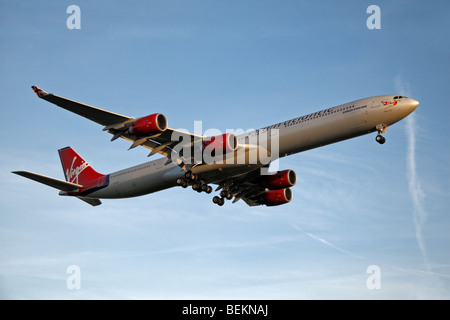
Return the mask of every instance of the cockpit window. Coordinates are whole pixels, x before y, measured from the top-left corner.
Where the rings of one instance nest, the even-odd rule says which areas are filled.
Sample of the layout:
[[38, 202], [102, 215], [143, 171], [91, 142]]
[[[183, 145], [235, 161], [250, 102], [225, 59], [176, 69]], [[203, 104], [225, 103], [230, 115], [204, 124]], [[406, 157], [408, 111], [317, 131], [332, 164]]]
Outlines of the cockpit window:
[[398, 99], [407, 98], [406, 96], [395, 96], [394, 99]]

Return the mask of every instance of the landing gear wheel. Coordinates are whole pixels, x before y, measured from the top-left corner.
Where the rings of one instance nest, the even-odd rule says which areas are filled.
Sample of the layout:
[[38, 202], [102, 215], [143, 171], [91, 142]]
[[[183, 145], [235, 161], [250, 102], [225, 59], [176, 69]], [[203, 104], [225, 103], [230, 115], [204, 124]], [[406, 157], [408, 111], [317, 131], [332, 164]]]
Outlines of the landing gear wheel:
[[213, 203], [220, 205], [218, 206], [223, 206], [225, 201], [223, 200], [225, 199], [217, 196], [214, 196], [213, 199]]
[[378, 134], [376, 137], [376, 141], [380, 144], [384, 144], [386, 141], [386, 140], [382, 135]]
[[223, 198], [227, 198], [225, 199], [231, 200], [233, 198], [233, 194], [227, 190], [223, 190], [220, 192], [220, 196]]
[[188, 186], [188, 182], [183, 178], [178, 178], [176, 181], [177, 185], [182, 186], [180, 187], [186, 188]]
[[207, 186], [207, 188], [205, 192], [208, 194], [210, 194], [212, 191], [212, 187], [211, 186]]
[[197, 191], [200, 190], [201, 192], [201, 187], [199, 183], [198, 182], [194, 182], [192, 185], [192, 189]]
[[185, 178], [189, 180], [195, 180], [197, 178], [195, 174], [193, 174], [191, 170], [187, 171], [185, 173]]

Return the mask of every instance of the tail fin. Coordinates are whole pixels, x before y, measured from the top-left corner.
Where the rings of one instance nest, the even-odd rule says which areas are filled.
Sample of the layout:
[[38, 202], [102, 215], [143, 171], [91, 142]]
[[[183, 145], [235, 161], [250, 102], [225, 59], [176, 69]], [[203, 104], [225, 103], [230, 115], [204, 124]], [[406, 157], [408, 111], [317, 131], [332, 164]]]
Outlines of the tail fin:
[[87, 185], [91, 181], [103, 177], [104, 175], [97, 172], [81, 157], [70, 147], [68, 147], [58, 150], [65, 175], [66, 181], [82, 185]]

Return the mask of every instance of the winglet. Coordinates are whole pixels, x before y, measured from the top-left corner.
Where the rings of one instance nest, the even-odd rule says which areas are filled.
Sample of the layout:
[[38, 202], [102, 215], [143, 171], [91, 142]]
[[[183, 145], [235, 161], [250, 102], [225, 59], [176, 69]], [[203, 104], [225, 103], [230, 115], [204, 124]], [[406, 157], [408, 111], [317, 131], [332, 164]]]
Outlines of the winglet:
[[31, 86], [31, 87], [38, 97], [41, 98], [47, 95], [48, 95], [48, 93], [41, 89], [36, 86]]

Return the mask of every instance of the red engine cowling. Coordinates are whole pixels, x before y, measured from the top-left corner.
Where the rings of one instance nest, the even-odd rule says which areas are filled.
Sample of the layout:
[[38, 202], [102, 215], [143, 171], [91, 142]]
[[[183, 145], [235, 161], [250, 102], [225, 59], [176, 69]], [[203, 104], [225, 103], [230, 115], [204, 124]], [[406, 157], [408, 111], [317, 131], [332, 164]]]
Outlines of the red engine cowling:
[[292, 192], [290, 188], [286, 188], [286, 189], [275, 190], [271, 190], [267, 191], [266, 192], [263, 196], [262, 201], [262, 203], [268, 206], [275, 206], [288, 203], [292, 200]]
[[213, 151], [216, 153], [223, 154], [230, 151], [235, 151], [237, 148], [237, 140], [236, 136], [232, 133], [227, 133], [225, 134], [208, 138], [202, 142], [205, 150], [206, 149], [212, 152]]
[[167, 127], [167, 120], [165, 116], [161, 113], [158, 113], [140, 118], [134, 121], [128, 130], [130, 134], [141, 137], [151, 136], [163, 132]]
[[274, 174], [266, 176], [264, 176], [264, 186], [268, 188], [268, 189], [275, 190], [282, 189], [294, 186], [296, 183], [296, 175], [294, 171], [289, 169], [287, 170], [279, 171]]

